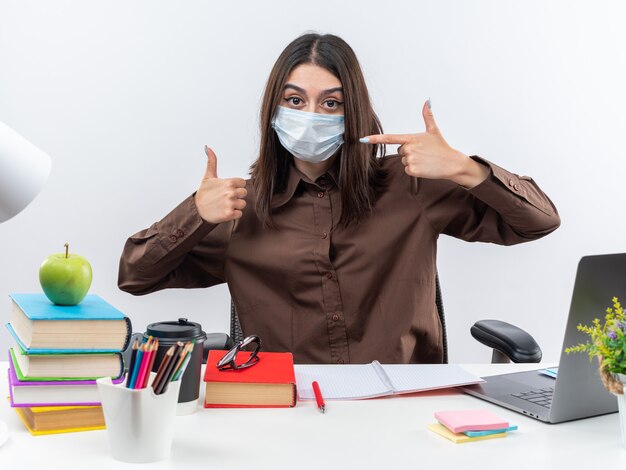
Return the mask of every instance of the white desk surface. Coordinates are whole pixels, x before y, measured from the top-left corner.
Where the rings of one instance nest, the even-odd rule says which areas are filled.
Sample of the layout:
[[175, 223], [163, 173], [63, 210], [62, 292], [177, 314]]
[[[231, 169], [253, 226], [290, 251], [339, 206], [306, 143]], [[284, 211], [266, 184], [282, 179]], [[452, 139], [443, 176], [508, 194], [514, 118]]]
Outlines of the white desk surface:
[[[389, 470], [397, 468], [426, 469], [436, 467], [447, 469], [538, 469], [623, 468], [626, 463], [626, 448], [622, 447], [617, 413], [588, 419], [554, 425], [546, 424], [451, 389], [369, 400], [327, 403], [327, 414], [320, 413], [313, 402], [299, 402], [294, 409], [200, 409], [193, 415], [177, 417], [171, 459], [148, 465], [152, 468], [253, 470], [258, 469], [372, 469]], [[7, 402], [0, 407], [0, 417], [9, 427], [9, 439], [0, 449], [0, 469], [22, 468], [33, 469], [90, 469], [140, 468], [143, 464], [128, 464], [115, 461], [110, 455], [106, 430], [31, 437]], [[427, 430], [427, 425], [435, 421], [432, 413], [441, 409], [490, 409], [520, 428], [505, 438], [460, 444], [455, 444]], [[480, 376], [537, 368], [537, 365], [508, 365], [463, 365], [467, 370]], [[6, 375], [0, 374], [0, 389], [7, 392]], [[7, 362], [0, 362], [0, 370], [6, 370]]]

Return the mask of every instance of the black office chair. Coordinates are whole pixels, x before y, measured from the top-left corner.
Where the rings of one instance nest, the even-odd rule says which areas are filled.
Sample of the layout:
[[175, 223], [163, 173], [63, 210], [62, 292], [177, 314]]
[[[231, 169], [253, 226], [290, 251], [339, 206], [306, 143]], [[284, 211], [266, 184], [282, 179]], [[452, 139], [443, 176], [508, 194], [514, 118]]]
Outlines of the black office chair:
[[[483, 344], [493, 349], [492, 356], [492, 363], [506, 363], [510, 362], [521, 363], [539, 363], [542, 357], [541, 349], [532, 336], [520, 328], [505, 322], [496, 320], [479, 320], [469, 329], [473, 337]], [[235, 344], [241, 341], [244, 337], [236, 308], [231, 299], [230, 326], [230, 336], [223, 333], [213, 333], [208, 336], [211, 344], [208, 349], [229, 349]], [[436, 273], [436, 305], [442, 327], [443, 341], [443, 362], [448, 364], [448, 352], [446, 326], [439, 277]]]

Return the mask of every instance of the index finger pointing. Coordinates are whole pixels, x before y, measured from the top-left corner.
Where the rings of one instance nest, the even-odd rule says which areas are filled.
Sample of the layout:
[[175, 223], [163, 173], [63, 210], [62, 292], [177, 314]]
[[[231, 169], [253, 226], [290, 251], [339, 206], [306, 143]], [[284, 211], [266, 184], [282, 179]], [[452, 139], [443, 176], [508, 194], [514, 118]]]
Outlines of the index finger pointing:
[[372, 135], [364, 137], [359, 140], [361, 143], [378, 144], [406, 144], [411, 142], [415, 140], [415, 134], [379, 134], [377, 135]]

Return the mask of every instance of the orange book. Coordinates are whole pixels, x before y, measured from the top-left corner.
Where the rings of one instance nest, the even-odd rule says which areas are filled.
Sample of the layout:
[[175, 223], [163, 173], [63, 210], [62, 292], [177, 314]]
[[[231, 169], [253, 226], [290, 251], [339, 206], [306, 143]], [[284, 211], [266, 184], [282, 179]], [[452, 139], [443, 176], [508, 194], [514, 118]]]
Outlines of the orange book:
[[[293, 358], [292, 354], [288, 352], [259, 352], [259, 363], [245, 369], [221, 371], [217, 369], [217, 362], [228, 352], [224, 350], [211, 350], [208, 355], [204, 378], [206, 385], [205, 408], [226, 407], [294, 407], [296, 402], [296, 385]], [[242, 350], [237, 356], [238, 363], [246, 360], [251, 353]]]

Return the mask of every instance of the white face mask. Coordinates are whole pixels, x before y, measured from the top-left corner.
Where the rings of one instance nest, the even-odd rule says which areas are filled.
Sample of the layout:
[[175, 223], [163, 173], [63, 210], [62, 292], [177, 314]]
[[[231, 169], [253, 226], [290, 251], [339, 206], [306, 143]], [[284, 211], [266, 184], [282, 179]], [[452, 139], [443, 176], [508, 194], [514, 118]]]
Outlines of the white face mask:
[[344, 125], [344, 115], [330, 115], [307, 112], [279, 106], [276, 114], [272, 122], [272, 126], [275, 130], [282, 145], [286, 149], [298, 159], [313, 163], [318, 163], [326, 160], [332, 156], [343, 143]]

